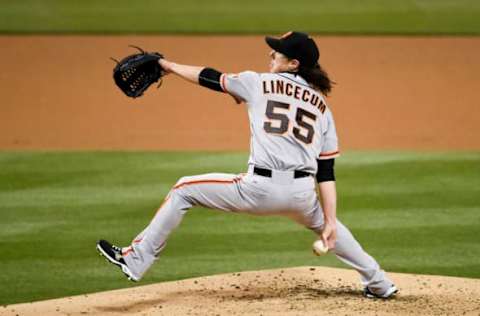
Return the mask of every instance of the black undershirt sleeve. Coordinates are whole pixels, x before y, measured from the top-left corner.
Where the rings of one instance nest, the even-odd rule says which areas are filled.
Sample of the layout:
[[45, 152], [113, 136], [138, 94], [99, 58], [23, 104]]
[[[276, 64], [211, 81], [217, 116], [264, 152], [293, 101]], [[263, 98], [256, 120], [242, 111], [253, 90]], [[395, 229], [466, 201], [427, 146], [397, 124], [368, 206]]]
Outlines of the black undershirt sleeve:
[[200, 72], [199, 77], [199, 83], [200, 85], [213, 90], [218, 91], [223, 91], [222, 86], [221, 88], [220, 80], [222, 73], [212, 68], [206, 67]]
[[317, 159], [317, 165], [318, 167], [316, 177], [318, 183], [328, 181], [335, 181], [334, 168], [334, 160], [336, 160], [332, 158], [332, 159], [321, 160]]

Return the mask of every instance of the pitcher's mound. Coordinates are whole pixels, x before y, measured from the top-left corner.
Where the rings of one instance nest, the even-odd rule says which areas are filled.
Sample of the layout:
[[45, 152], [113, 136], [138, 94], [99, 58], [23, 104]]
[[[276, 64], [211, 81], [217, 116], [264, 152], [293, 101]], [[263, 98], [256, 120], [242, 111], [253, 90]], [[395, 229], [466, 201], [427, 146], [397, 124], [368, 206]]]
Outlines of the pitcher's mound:
[[348, 315], [480, 315], [480, 280], [449, 277], [390, 273], [400, 291], [394, 299], [386, 300], [373, 300], [362, 297], [358, 274], [350, 270], [320, 267], [299, 267], [295, 268], [225, 274], [163, 283], [113, 291], [39, 302], [6, 306], [0, 309], [1, 315], [152, 315]]

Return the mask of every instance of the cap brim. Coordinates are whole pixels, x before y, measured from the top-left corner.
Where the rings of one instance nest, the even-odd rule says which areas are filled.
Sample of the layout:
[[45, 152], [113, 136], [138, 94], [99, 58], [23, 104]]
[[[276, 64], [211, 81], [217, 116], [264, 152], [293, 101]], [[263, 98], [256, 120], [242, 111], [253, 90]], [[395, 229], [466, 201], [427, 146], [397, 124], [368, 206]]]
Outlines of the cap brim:
[[266, 36], [265, 39], [266, 42], [269, 47], [276, 51], [281, 52], [281, 40], [279, 39], [268, 36]]

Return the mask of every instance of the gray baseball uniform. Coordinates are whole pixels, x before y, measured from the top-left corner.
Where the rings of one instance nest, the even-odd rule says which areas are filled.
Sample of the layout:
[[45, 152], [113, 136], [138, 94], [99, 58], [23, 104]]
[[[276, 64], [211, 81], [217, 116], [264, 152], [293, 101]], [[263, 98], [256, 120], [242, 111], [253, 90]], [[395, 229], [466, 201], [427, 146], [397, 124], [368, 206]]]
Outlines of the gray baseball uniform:
[[[278, 215], [287, 216], [315, 232], [320, 233], [323, 225], [323, 212], [315, 191], [315, 178], [311, 176], [296, 177], [298, 172], [315, 174], [317, 170], [317, 159], [330, 159], [339, 156], [337, 137], [333, 117], [322, 95], [315, 91], [301, 77], [288, 73], [257, 73], [249, 71], [237, 74], [221, 75], [221, 89], [247, 104], [251, 135], [251, 147], [248, 172], [240, 175], [215, 173], [181, 178], [172, 189], [149, 225], [134, 240], [131, 246], [123, 249], [124, 260], [136, 278], [140, 279], [158, 257], [173, 229], [178, 226], [186, 212], [193, 206], [199, 206], [231, 212], [239, 212], [260, 215]], [[337, 241], [333, 251], [339, 259], [356, 269], [360, 274], [364, 285], [375, 291], [385, 292], [392, 284], [375, 260], [364, 251], [349, 231], [341, 222], [337, 220]], [[271, 170], [271, 177], [256, 174], [254, 167]]]

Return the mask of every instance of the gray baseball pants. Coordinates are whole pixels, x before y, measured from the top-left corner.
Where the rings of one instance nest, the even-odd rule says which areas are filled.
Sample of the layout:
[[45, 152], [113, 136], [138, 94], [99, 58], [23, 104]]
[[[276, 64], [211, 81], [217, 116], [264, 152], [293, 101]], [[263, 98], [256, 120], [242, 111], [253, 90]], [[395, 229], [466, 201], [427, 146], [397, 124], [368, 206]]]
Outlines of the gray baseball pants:
[[[324, 220], [321, 206], [318, 200], [313, 177], [309, 177], [294, 179], [293, 172], [274, 171], [271, 178], [255, 175], [250, 168], [248, 174], [236, 175], [215, 173], [181, 178], [172, 189], [151, 222], [133, 241], [130, 247], [123, 248], [124, 259], [133, 274], [140, 279], [158, 257], [164, 247], [171, 232], [177, 227], [188, 210], [194, 206], [198, 206], [230, 212], [247, 213], [258, 215], [280, 215], [289, 217], [320, 235]], [[341, 222], [337, 220], [337, 241], [333, 251], [338, 258], [359, 272], [363, 285], [368, 287], [374, 292], [384, 293], [392, 284], [378, 264], [370, 255], [365, 252], [349, 231]]]

